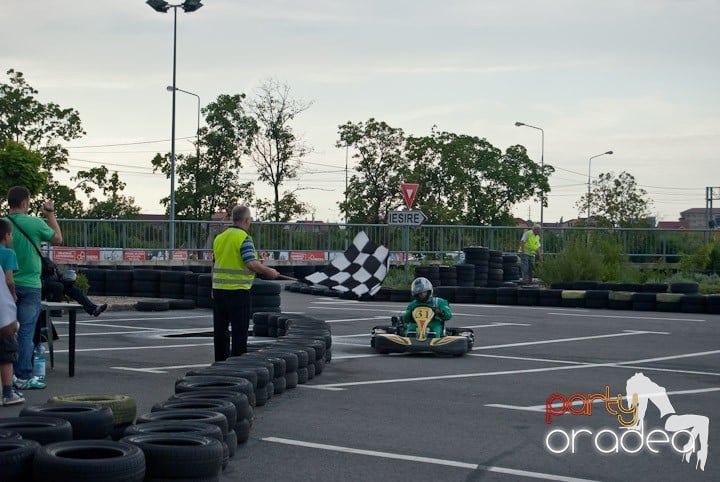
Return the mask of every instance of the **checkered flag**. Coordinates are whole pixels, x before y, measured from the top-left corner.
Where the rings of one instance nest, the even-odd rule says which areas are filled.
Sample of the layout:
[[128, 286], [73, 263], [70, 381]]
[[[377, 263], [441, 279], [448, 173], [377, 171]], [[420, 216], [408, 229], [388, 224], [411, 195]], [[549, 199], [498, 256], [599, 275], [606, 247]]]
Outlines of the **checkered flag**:
[[376, 244], [369, 239], [365, 232], [360, 232], [355, 237], [350, 247], [341, 255], [335, 256], [328, 267], [323, 272], [317, 272], [305, 277], [308, 282], [327, 286], [341, 292], [351, 291], [358, 296], [365, 294], [374, 295], [379, 289], [388, 272], [388, 263], [389, 251], [386, 247]]

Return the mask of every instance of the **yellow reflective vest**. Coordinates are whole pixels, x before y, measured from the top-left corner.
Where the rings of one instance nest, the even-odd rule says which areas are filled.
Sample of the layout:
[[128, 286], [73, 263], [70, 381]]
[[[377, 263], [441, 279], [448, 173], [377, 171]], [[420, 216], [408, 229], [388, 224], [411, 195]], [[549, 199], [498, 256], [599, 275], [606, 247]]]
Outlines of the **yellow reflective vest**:
[[528, 238], [523, 247], [523, 254], [530, 256], [535, 256], [537, 252], [540, 247], [540, 236], [533, 233], [531, 229], [527, 232]]
[[248, 238], [252, 239], [244, 229], [232, 227], [231, 226], [215, 238], [213, 245], [214, 263], [212, 277], [212, 288], [223, 290], [249, 290], [253, 283], [255, 273], [249, 270], [243, 261], [241, 255], [241, 248], [244, 241]]

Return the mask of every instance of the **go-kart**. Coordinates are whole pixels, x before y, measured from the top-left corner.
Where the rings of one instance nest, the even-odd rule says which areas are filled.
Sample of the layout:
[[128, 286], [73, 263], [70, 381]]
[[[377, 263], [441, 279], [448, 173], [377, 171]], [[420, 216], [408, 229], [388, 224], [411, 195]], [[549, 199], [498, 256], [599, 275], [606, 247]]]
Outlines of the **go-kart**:
[[474, 333], [472, 329], [446, 327], [444, 322], [435, 321], [436, 331], [430, 329], [430, 324], [435, 316], [433, 308], [427, 305], [419, 305], [413, 309], [412, 316], [414, 323], [407, 324], [403, 322], [401, 317], [392, 317], [390, 326], [375, 326], [371, 333], [371, 347], [379, 354], [398, 353], [432, 353], [442, 355], [462, 356], [473, 348], [474, 340]]

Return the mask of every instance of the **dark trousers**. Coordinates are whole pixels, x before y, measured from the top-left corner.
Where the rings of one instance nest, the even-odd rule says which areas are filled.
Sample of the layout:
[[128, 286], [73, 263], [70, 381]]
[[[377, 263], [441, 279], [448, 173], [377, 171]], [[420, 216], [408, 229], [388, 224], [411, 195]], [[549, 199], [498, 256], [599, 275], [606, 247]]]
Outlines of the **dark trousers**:
[[[247, 352], [247, 342], [251, 308], [250, 290], [223, 290], [213, 289], [213, 313], [214, 349], [215, 361], [225, 361], [230, 355], [237, 356]], [[230, 344], [230, 338], [229, 327], [232, 332], [232, 350]]]
[[83, 306], [85, 310], [88, 314], [92, 315], [97, 307], [97, 305], [88, 298], [74, 283], [51, 280], [45, 280], [43, 284], [43, 296], [47, 301], [60, 302], [62, 301], [64, 295], [65, 295], [76, 301]]

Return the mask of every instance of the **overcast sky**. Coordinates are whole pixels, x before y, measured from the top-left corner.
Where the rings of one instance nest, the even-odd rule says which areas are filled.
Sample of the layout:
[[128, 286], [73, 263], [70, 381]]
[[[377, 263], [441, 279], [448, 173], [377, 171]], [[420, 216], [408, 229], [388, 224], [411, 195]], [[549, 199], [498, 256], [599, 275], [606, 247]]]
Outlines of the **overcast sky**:
[[[177, 87], [198, 94], [203, 106], [222, 94], [253, 93], [260, 83], [271, 77], [289, 85], [293, 97], [314, 103], [294, 127], [315, 150], [296, 185], [305, 188], [300, 197], [312, 206], [316, 220], [337, 221], [344, 188], [345, 150], [335, 148], [338, 124], [375, 118], [414, 135], [429, 135], [431, 128], [483, 137], [502, 151], [515, 144], [525, 145], [532, 159], [541, 161], [541, 132], [513, 125], [517, 120], [545, 129], [544, 161], [556, 168], [544, 217], [547, 223], [579, 216], [575, 204], [587, 189], [588, 158], [612, 149], [615, 153], [592, 160], [592, 173], [629, 171], [653, 201], [652, 213], [664, 220], [676, 220], [683, 209], [705, 206], [705, 188], [720, 186], [720, 66], [717, 49], [720, 44], [720, 2], [713, 0], [443, 0], [267, 0], [260, 2], [233, 0], [203, 0], [204, 6], [193, 14], [178, 10], [177, 54]], [[40, 100], [78, 109], [87, 135], [70, 143], [70, 174], [102, 164], [118, 172], [144, 213], [162, 213], [159, 199], [169, 194], [169, 179], [152, 173], [150, 161], [156, 152], [170, 151], [172, 69], [173, 16], [155, 12], [141, 0], [3, 0], [0, 12], [0, 67], [3, 73], [10, 68], [23, 72]], [[197, 98], [177, 93], [177, 152], [191, 154], [197, 122]], [[539, 204], [529, 203], [516, 206], [517, 216], [539, 220]], [[242, 173], [243, 179], [256, 179], [249, 161]], [[256, 186], [259, 193], [269, 197], [269, 189]]]

